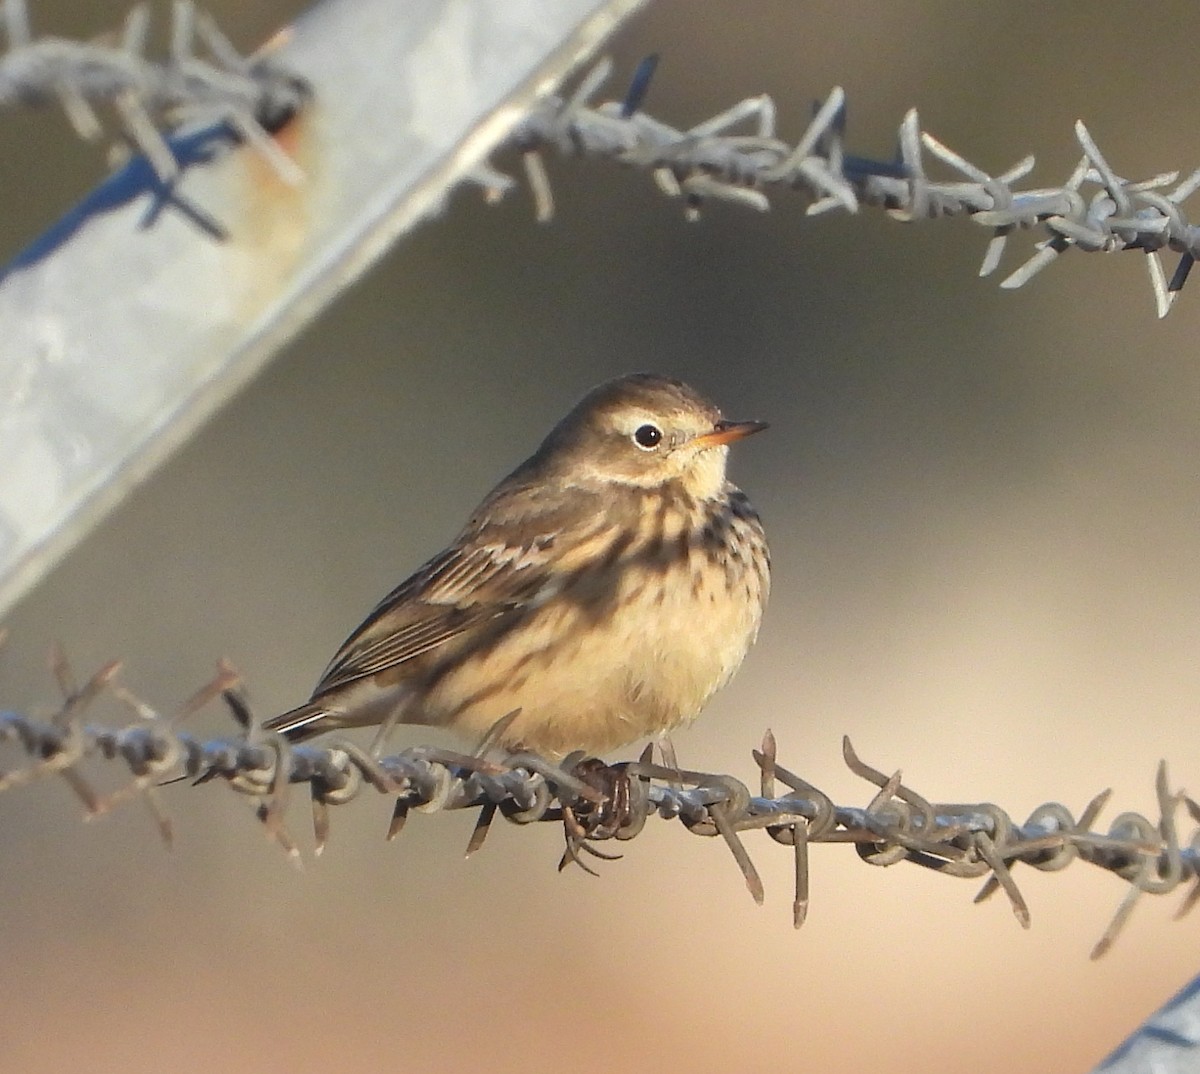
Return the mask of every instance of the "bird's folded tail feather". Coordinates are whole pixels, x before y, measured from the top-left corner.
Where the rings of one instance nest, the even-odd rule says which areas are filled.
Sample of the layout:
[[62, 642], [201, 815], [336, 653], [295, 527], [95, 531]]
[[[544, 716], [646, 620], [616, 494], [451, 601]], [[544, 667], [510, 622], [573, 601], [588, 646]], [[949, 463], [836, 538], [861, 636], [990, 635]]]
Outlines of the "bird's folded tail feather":
[[325, 721], [332, 714], [327, 706], [314, 702], [310, 702], [265, 721], [261, 726], [264, 731], [280, 733], [293, 742], [301, 741], [329, 729]]

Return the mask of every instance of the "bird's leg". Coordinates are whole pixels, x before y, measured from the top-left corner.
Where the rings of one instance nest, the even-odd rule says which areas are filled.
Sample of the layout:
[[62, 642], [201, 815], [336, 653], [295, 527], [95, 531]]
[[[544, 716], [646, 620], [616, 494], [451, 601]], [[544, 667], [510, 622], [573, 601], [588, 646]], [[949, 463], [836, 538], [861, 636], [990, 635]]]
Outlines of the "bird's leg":
[[678, 789], [683, 790], [684, 780], [674, 745], [669, 732], [664, 730], [657, 737], [656, 743], [660, 753], [664, 767], [674, 773], [675, 777], [674, 784]]
[[370, 758], [377, 759], [382, 756], [388, 740], [398, 724], [403, 711], [405, 699], [402, 697], [390, 706], [384, 718], [380, 723], [369, 749]]
[[[493, 723], [480, 739], [471, 756], [482, 758], [486, 756], [491, 750], [499, 745], [502, 738], [510, 728], [521, 712], [519, 706]], [[515, 752], [522, 752], [523, 748], [519, 744], [514, 747], [509, 747]]]

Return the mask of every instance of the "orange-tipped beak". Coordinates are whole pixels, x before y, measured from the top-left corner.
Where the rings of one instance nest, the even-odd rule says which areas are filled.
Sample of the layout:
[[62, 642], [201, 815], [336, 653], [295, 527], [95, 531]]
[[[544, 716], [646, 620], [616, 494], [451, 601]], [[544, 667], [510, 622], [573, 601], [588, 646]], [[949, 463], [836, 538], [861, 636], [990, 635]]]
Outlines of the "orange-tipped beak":
[[729, 444], [769, 428], [767, 423], [758, 421], [744, 421], [740, 422], [723, 420], [717, 422], [713, 432], [701, 435], [691, 440], [693, 445], [702, 449], [716, 446]]

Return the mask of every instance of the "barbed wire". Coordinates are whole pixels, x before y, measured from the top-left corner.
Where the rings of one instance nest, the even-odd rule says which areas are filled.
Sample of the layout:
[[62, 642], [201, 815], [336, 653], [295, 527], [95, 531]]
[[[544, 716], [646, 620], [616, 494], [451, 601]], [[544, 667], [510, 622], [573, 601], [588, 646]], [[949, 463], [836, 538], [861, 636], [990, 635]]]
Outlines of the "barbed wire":
[[[308, 785], [317, 854], [329, 839], [331, 807], [348, 804], [369, 788], [393, 800], [387, 839], [398, 836], [411, 814], [473, 808], [479, 811], [466, 853], [480, 849], [497, 814], [520, 826], [543, 821], [562, 825], [566, 846], [559, 868], [574, 863], [593, 873], [581, 855], [610, 860], [617, 857], [594, 844], [635, 839], [651, 817], [678, 820], [691, 834], [723, 838], [757, 903], [763, 902], [764, 886], [743, 841], [744, 833], [762, 830], [775, 842], [792, 848], [794, 868], [793, 924], [803, 925], [809, 906], [809, 847], [816, 843], [853, 843], [861, 860], [881, 867], [907, 861], [951, 877], [985, 879], [976, 902], [1003, 890], [1021, 926], [1030, 927], [1030, 911], [1012, 875], [1017, 862], [1051, 873], [1079, 860], [1114, 874], [1129, 884], [1115, 915], [1091, 953], [1094, 959], [1109, 949], [1143, 895], [1165, 895], [1190, 882], [1179, 917], [1200, 901], [1200, 826], [1183, 843], [1176, 820], [1180, 807], [1200, 825], [1200, 805], [1182, 791], [1170, 791], [1165, 761], [1156, 775], [1157, 821], [1132, 811], [1119, 814], [1104, 833], [1092, 829], [1111, 792], [1097, 794], [1077, 817], [1055, 801], [1037, 807], [1021, 825], [995, 803], [934, 803], [904, 784], [899, 771], [889, 776], [859, 760], [847, 737], [842, 752], [849, 769], [876, 789], [866, 807], [842, 806], [778, 762], [775, 738], [769, 731], [753, 757], [759, 771], [758, 794], [733, 776], [682, 770], [675, 763], [655, 764], [650, 746], [637, 761], [610, 765], [575, 753], [557, 764], [532, 754], [466, 754], [426, 745], [376, 757], [350, 741], [299, 747], [260, 732], [237, 689], [238, 673], [223, 663], [216, 676], [170, 717], [163, 717], [114, 681], [119, 665], [111, 662], [79, 687], [61, 653], [52, 664], [65, 700], [46, 721], [0, 710], [0, 742], [16, 745], [30, 762], [0, 773], [0, 792], [53, 776], [64, 779], [94, 818], [138, 797], [147, 802], [166, 845], [174, 836], [162, 799], [161, 785], [186, 779], [198, 784], [219, 781], [256, 800], [256, 812], [269, 836], [297, 863], [299, 848], [283, 821], [290, 787]], [[204, 741], [179, 729], [180, 721], [221, 696], [226, 700], [241, 729], [238, 736]], [[85, 724], [84, 711], [106, 691], [137, 713], [138, 722], [121, 728]], [[132, 780], [113, 793], [100, 794], [80, 769], [89, 759], [125, 764]]]
[[[809, 198], [808, 213], [855, 212], [863, 205], [882, 207], [893, 219], [909, 222], [964, 215], [993, 233], [978, 274], [995, 273], [1012, 233], [1037, 228], [1047, 234], [1033, 255], [1001, 281], [1001, 288], [1018, 289], [1072, 248], [1088, 253], [1143, 250], [1159, 317], [1168, 313], [1200, 250], [1200, 229], [1189, 223], [1181, 204], [1200, 187], [1200, 168], [1180, 181], [1176, 171], [1133, 182], [1118, 176], [1081, 120], [1074, 127], [1082, 157], [1063, 185], [1032, 189], [1013, 187], [1035, 168], [1032, 155], [994, 176], [964, 158], [921, 127], [916, 109], [910, 110], [899, 125], [897, 154], [892, 161], [873, 161], [845, 150], [846, 100], [841, 86], [814, 107], [811, 121], [794, 147], [775, 136], [776, 105], [769, 95], [748, 98], [684, 131], [639, 110], [658, 60], [652, 55], [639, 67], [624, 100], [588, 105], [612, 71], [611, 60], [600, 61], [569, 95], [548, 94], [514, 129], [506, 145], [521, 153], [539, 222], [554, 216], [553, 197], [541, 153], [549, 147], [570, 156], [603, 157], [650, 172], [663, 193], [684, 199], [686, 216], [696, 220], [705, 201], [716, 198], [766, 212], [770, 207], [768, 192], [794, 190]], [[487, 164], [471, 176], [495, 200], [511, 189], [514, 180]], [[947, 180], [933, 179], [926, 170], [926, 154], [954, 174]], [[1181, 255], [1169, 282], [1158, 254], [1165, 249]], [[751, 123], [752, 133], [730, 133]]]
[[[144, 2], [131, 8], [121, 32], [91, 41], [33, 35], [25, 0], [2, 0], [0, 11], [9, 49], [0, 58], [0, 105], [60, 105], [78, 136], [97, 143], [106, 137], [96, 107], [112, 108], [116, 115], [125, 141], [145, 155], [161, 183], [171, 183], [179, 174], [181, 163], [165, 137], [185, 125], [227, 127], [233, 140], [249, 143], [286, 183], [297, 184], [304, 178], [300, 168], [271, 137], [305, 106], [312, 94], [307, 82], [264, 54], [252, 59], [243, 57], [206, 13], [198, 13], [192, 0], [173, 0], [170, 54], [164, 62], [146, 57], [149, 8]], [[206, 52], [205, 58], [195, 52], [197, 38]]]
[[[897, 153], [892, 161], [871, 160], [845, 151], [846, 101], [840, 86], [814, 107], [811, 121], [794, 147], [776, 136], [776, 104], [769, 95], [746, 98], [700, 124], [681, 130], [640, 110], [658, 61], [652, 55], [638, 68], [623, 100], [588, 105], [612, 72], [611, 59], [598, 62], [569, 95], [547, 94], [516, 126], [505, 144], [521, 152], [539, 221], [554, 217], [553, 197], [542, 154], [548, 147], [569, 155], [604, 157], [650, 171], [663, 193], [684, 199], [687, 217], [695, 219], [708, 199], [731, 201], [763, 212], [771, 207], [768, 192], [787, 188], [809, 198], [808, 214], [881, 206], [894, 219], [909, 221], [964, 215], [992, 232], [979, 273], [993, 275], [1014, 232], [1039, 229], [1048, 236], [1035, 244], [1035, 253], [1001, 281], [1001, 288], [1021, 287], [1071, 248], [1087, 252], [1143, 251], [1159, 317], [1169, 312], [1200, 251], [1200, 229], [1189, 222], [1182, 205], [1200, 186], [1200, 168], [1180, 181], [1176, 171], [1133, 182], [1116, 174], [1082, 120], [1074, 128], [1083, 157], [1062, 185], [1031, 189], [1014, 188], [1035, 168], [1032, 155], [993, 176], [920, 128], [917, 110], [909, 110], [899, 127]], [[312, 91], [306, 80], [263, 55], [250, 59], [241, 56], [208, 15], [197, 12], [193, 0], [173, 0], [169, 59], [160, 63], [144, 55], [149, 14], [144, 2], [131, 9], [119, 36], [88, 42], [32, 35], [25, 0], [1, 0], [0, 11], [10, 47], [0, 59], [0, 105], [60, 103], [79, 136], [95, 142], [104, 136], [96, 105], [115, 110], [125, 139], [145, 155], [162, 183], [176, 179], [181, 164], [164, 136], [188, 124], [227, 126], [234, 139], [252, 144], [287, 183], [301, 182], [303, 172], [271, 136], [307, 105]], [[512, 189], [513, 179], [484, 163], [469, 176], [495, 199]], [[933, 179], [926, 169], [926, 155], [952, 171], [952, 179]], [[1169, 280], [1159, 255], [1165, 249], [1180, 255]], [[198, 37], [208, 58], [195, 54]], [[752, 133], [731, 133], [750, 124]]]

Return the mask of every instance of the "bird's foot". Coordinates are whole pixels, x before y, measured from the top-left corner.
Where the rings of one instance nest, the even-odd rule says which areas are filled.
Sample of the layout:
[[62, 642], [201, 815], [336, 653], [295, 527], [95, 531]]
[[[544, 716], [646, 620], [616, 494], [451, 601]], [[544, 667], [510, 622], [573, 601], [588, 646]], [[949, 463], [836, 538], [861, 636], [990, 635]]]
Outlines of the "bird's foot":
[[634, 818], [631, 806], [631, 779], [624, 765], [608, 765], [596, 758], [585, 758], [570, 769], [571, 774], [603, 796], [599, 802], [580, 797], [563, 805], [563, 818], [566, 847], [559, 867], [561, 871], [571, 861], [593, 875], [599, 875], [579, 857], [581, 851], [603, 860], [618, 860], [622, 855], [603, 853], [589, 843], [619, 837]]

